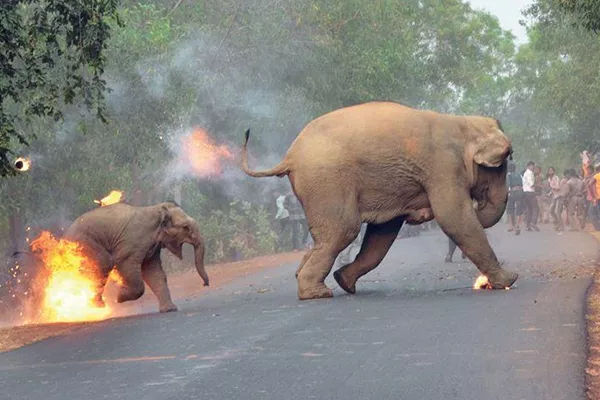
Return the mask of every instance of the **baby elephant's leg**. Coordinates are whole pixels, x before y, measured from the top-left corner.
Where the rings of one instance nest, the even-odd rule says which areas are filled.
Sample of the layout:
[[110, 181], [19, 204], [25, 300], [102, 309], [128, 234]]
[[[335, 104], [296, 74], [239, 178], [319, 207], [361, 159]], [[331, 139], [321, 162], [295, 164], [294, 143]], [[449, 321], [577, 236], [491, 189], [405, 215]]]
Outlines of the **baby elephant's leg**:
[[166, 274], [163, 270], [159, 251], [151, 258], [143, 262], [142, 267], [142, 276], [144, 281], [150, 288], [157, 298], [159, 303], [159, 312], [169, 312], [178, 310], [176, 306], [172, 301], [167, 283], [167, 278]]
[[87, 261], [83, 267], [88, 275], [94, 278], [95, 285], [94, 289], [95, 293], [94, 297], [92, 301], [95, 307], [103, 308], [105, 304], [103, 297], [104, 288], [108, 277], [108, 275], [113, 266], [113, 261], [111, 255], [101, 246], [95, 243], [83, 243], [84, 253], [88, 256], [89, 264]]
[[142, 278], [140, 260], [130, 258], [119, 263], [115, 266], [121, 278], [119, 285], [119, 290], [117, 296], [117, 302], [120, 303], [139, 299], [144, 294], [145, 288]]

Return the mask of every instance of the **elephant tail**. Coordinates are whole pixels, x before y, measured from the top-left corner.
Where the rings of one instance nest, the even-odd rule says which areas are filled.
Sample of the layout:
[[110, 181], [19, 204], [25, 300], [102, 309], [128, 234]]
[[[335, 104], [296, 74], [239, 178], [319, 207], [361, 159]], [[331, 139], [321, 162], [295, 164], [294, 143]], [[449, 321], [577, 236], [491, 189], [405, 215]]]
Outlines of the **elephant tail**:
[[282, 177], [288, 175], [290, 171], [288, 166], [285, 161], [285, 159], [281, 161], [278, 165], [270, 169], [257, 171], [251, 171], [248, 165], [247, 146], [250, 135], [250, 128], [245, 133], [245, 141], [242, 150], [242, 168], [245, 173], [250, 176], [255, 177], [268, 177], [273, 176]]

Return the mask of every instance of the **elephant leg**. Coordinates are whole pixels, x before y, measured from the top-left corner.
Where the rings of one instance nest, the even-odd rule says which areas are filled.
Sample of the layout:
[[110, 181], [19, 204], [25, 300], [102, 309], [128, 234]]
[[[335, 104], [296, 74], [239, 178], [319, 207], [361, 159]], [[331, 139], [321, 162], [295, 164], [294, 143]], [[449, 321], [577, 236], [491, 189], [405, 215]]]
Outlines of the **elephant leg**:
[[303, 257], [296, 271], [295, 276], [297, 279], [299, 274], [299, 273], [308, 259], [310, 257], [311, 253], [310, 251], [307, 251]]
[[448, 252], [446, 256], [445, 261], [447, 263], [451, 263], [453, 258], [453, 255], [457, 247], [456, 243], [454, 243], [449, 237], [448, 239]]
[[106, 306], [103, 298], [103, 294], [110, 270], [111, 270], [114, 264], [111, 255], [103, 247], [93, 242], [86, 243], [84, 247], [89, 259], [93, 261], [92, 263], [83, 265], [87, 274], [91, 275], [94, 279], [95, 285], [94, 289], [95, 293], [92, 303], [95, 307], [102, 308]]
[[117, 264], [116, 268], [122, 280], [119, 286], [119, 291], [117, 295], [117, 302], [120, 303], [139, 299], [144, 294], [145, 288], [142, 278], [141, 267], [141, 262], [136, 259], [129, 259]]
[[483, 228], [477, 217], [467, 193], [463, 194], [456, 190], [435, 190], [428, 194], [435, 216], [444, 233], [460, 247], [463, 252], [477, 267], [481, 273], [487, 277], [493, 288], [498, 289], [503, 289], [512, 285], [518, 278], [518, 274], [503, 269], [488, 241]]
[[395, 240], [404, 222], [404, 217], [398, 217], [382, 224], [368, 224], [364, 239], [363, 240], [360, 251], [353, 262], [342, 267], [334, 272], [334, 277], [340, 287], [350, 294], [354, 294], [356, 281], [362, 276], [366, 274], [378, 266], [385, 256]]
[[[331, 270], [337, 256], [344, 249], [356, 238], [360, 229], [360, 222], [357, 209], [348, 210], [348, 215], [336, 215], [336, 211], [343, 209], [336, 205], [329, 210], [325, 210], [317, 215], [326, 215], [331, 218], [312, 218], [316, 223], [311, 223], [311, 231], [314, 241], [314, 245], [305, 256], [296, 274], [298, 285], [298, 298], [302, 300], [333, 297], [333, 293], [324, 283], [325, 279]], [[308, 217], [310, 223], [311, 221], [311, 212]]]
[[157, 298], [158, 300], [160, 312], [169, 312], [178, 310], [176, 306], [172, 301], [168, 287], [166, 274], [163, 270], [159, 251], [151, 258], [143, 262], [141, 270], [143, 280], [149, 287]]

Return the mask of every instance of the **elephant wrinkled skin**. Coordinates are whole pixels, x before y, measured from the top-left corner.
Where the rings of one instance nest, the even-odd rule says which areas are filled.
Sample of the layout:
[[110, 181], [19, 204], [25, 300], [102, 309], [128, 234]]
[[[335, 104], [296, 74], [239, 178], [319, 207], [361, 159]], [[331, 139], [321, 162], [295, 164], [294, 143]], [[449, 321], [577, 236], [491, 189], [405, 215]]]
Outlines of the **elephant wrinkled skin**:
[[138, 299], [143, 295], [146, 283], [158, 299], [160, 312], [178, 311], [172, 300], [167, 283], [167, 278], [161, 263], [160, 254], [161, 248], [166, 248], [182, 260], [182, 245], [187, 242], [194, 247], [196, 268], [206, 287], [210, 283], [204, 268], [204, 242], [196, 222], [174, 203], [166, 202], [153, 206], [141, 207], [120, 203], [98, 208], [88, 212], [77, 218], [67, 231], [64, 238], [80, 243], [85, 253], [95, 262], [94, 272], [98, 283], [95, 301], [97, 306], [104, 306], [102, 295], [109, 273], [115, 267], [121, 278], [117, 299], [118, 303]]
[[292, 144], [283, 160], [276, 167], [261, 171], [249, 170], [247, 158], [248, 129], [242, 153], [242, 169], [249, 175], [255, 177], [288, 176], [294, 191], [304, 208], [315, 246], [305, 255], [296, 272], [299, 299], [330, 298], [333, 292], [323, 284], [338, 254], [352, 242], [358, 233], [362, 222], [369, 223], [360, 252], [353, 262], [335, 271], [334, 278], [346, 292], [355, 293], [355, 285], [358, 279], [379, 265], [394, 241], [403, 223], [419, 224], [435, 218], [443, 230], [489, 280], [495, 289], [510, 287], [519, 276], [502, 268], [484, 233], [484, 229], [495, 225], [504, 213], [507, 199], [506, 174], [507, 159], [512, 153], [511, 141], [504, 135], [499, 121], [481, 116], [459, 116], [415, 109], [391, 102], [371, 102], [332, 111], [308, 123]]

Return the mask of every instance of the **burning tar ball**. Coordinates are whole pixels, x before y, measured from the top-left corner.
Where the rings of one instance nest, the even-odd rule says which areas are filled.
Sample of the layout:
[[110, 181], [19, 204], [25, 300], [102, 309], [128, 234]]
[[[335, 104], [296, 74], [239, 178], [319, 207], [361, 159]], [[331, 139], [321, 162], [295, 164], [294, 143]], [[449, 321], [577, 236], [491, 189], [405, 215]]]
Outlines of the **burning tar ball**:
[[20, 157], [15, 161], [14, 166], [16, 169], [23, 172], [29, 170], [30, 166], [30, 160], [26, 158]]

